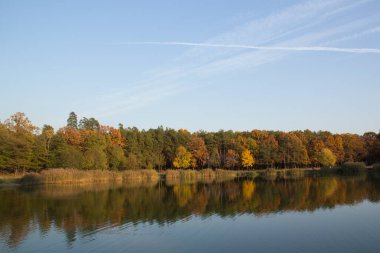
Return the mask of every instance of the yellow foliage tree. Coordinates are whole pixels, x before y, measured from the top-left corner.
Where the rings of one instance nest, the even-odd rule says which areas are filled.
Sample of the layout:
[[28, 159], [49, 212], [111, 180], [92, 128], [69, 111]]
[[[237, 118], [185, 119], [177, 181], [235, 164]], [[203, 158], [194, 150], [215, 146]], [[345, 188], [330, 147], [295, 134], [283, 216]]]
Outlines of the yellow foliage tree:
[[244, 149], [241, 155], [241, 159], [242, 165], [244, 168], [248, 168], [254, 165], [254, 159], [251, 153], [248, 149]]
[[179, 146], [176, 151], [176, 155], [173, 162], [173, 166], [176, 168], [180, 168], [184, 169], [188, 168], [192, 165], [193, 161], [192, 162], [193, 158], [190, 152], [188, 152], [186, 148], [182, 146]]
[[328, 167], [334, 166], [336, 162], [336, 157], [331, 150], [327, 148], [323, 148], [317, 155], [317, 159], [319, 163], [323, 166]]

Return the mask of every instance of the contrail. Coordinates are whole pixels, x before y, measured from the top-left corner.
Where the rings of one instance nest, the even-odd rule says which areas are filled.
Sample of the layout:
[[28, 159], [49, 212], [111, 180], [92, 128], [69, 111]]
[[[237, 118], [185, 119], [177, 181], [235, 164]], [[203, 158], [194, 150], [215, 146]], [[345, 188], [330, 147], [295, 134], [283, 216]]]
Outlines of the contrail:
[[331, 47], [315, 46], [307, 47], [309, 46], [297, 47], [270, 46], [241, 45], [239, 44], [218, 44], [202, 43], [180, 42], [126, 42], [124, 43], [115, 43], [118, 45], [167, 45], [190, 46], [206, 47], [223, 48], [227, 48], [250, 49], [260, 50], [283, 51], [306, 51], [329, 52], [338, 52], [347, 53], [368, 54], [380, 54], [380, 49], [374, 48], [345, 48]]

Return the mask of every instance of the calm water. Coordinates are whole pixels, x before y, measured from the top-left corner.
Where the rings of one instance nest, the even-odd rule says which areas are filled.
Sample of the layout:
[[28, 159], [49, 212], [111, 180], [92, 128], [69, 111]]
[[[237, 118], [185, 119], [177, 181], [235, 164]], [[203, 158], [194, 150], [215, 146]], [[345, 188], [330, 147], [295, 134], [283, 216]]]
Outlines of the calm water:
[[215, 183], [179, 184], [166, 185], [162, 181], [156, 185], [131, 187], [87, 186], [46, 187], [30, 189], [0, 187], [0, 252], [196, 252], [376, 252], [380, 252], [380, 177], [364, 176], [353, 177], [310, 177], [294, 180], [239, 180]]

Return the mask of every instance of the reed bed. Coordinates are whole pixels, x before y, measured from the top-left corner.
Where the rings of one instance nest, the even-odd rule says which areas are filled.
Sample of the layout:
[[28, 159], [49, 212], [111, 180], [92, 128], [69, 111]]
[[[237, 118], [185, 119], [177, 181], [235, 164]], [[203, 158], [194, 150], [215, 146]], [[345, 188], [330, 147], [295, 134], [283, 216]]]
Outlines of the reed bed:
[[293, 169], [292, 169], [288, 171], [288, 174], [290, 178], [300, 178], [304, 177], [305, 174], [305, 170], [297, 168]]
[[278, 169], [270, 168], [265, 170], [257, 172], [258, 176], [259, 176], [264, 179], [269, 180], [276, 180], [277, 178], [282, 179], [294, 179], [301, 178], [305, 176], [305, 169], [296, 168], [290, 169]]
[[[98, 170], [89, 170], [67, 169], [59, 168], [45, 170], [39, 173], [31, 173], [24, 176], [20, 181], [22, 185], [49, 184], [94, 184], [107, 183], [128, 185], [135, 186], [139, 186], [143, 184], [155, 185], [160, 180], [160, 174], [154, 170], [132, 170], [120, 172], [116, 171]], [[211, 169], [195, 170], [166, 170], [162, 175], [167, 184], [171, 185], [183, 183], [191, 183], [202, 182], [207, 183], [216, 182], [220, 182], [240, 177], [253, 178], [260, 177], [267, 180], [285, 179], [302, 178], [305, 173], [305, 169], [272, 169], [274, 168], [260, 171], [234, 170]]]
[[209, 169], [205, 169], [201, 170], [166, 170], [164, 176], [165, 174], [165, 179], [167, 184], [172, 185], [182, 183], [194, 183], [198, 182], [211, 183], [215, 181], [219, 182], [221, 181], [230, 180], [235, 178], [239, 176], [238, 171], [224, 170], [219, 169], [215, 170]]
[[[106, 183], [134, 185], [139, 185], [142, 183], [150, 183], [150, 185], [154, 185], [160, 179], [160, 175], [154, 170], [134, 170], [119, 172], [112, 171], [67, 169], [59, 168], [45, 170], [39, 173], [32, 173], [25, 175], [21, 180], [22, 185], [51, 184], [95, 184]], [[188, 183], [221, 181], [234, 178], [240, 175], [238, 171], [203, 169], [205, 170], [169, 170], [165, 171], [164, 176], [167, 182], [177, 183], [184, 182]]]
[[21, 179], [24, 175], [25, 174], [19, 173], [1, 173], [0, 171], [0, 184], [15, 184], [19, 183]]
[[152, 170], [129, 171], [119, 172], [112, 171], [92, 170], [64, 169], [48, 169], [50, 170], [45, 170], [40, 173], [33, 173], [25, 175], [21, 180], [22, 185], [47, 184], [92, 184], [108, 182], [109, 183], [117, 183], [132, 182], [136, 181], [141, 182], [145, 182], [158, 181], [159, 177], [156, 171]]
[[121, 172], [122, 176], [124, 182], [157, 182], [159, 179], [159, 175], [156, 170], [151, 169], [147, 170], [133, 170]]
[[[244, 176], [246, 172], [244, 171], [238, 171], [226, 170], [219, 169], [215, 170], [216, 179], [232, 179], [237, 177]], [[248, 171], [247, 173], [249, 173]]]

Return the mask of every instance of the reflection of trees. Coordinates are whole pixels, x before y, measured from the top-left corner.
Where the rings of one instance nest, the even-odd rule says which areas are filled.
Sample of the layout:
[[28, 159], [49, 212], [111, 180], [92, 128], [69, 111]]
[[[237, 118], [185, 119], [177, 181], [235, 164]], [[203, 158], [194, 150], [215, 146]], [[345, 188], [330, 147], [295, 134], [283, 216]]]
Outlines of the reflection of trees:
[[190, 185], [184, 184], [186, 185], [178, 184], [180, 185], [176, 185], [173, 187], [173, 191], [176, 197], [177, 201], [179, 207], [182, 207], [186, 206], [191, 199], [195, 190], [195, 186], [197, 185]]
[[337, 205], [358, 203], [366, 199], [373, 201], [380, 201], [380, 178], [350, 177], [306, 177], [298, 180], [269, 180], [258, 179], [254, 181], [246, 180], [242, 182], [231, 181], [208, 184], [182, 184], [167, 186], [161, 183], [154, 186], [129, 188], [119, 187], [95, 190], [91, 188], [70, 187], [54, 189], [50, 187], [31, 190], [11, 188], [4, 188], [0, 190], [0, 240], [4, 240], [11, 248], [17, 246], [36, 225], [43, 234], [47, 234], [53, 226], [66, 232], [68, 244], [72, 243], [78, 235], [84, 235], [93, 232], [102, 227], [127, 223], [154, 222], [161, 224], [184, 218], [192, 214], [207, 215], [215, 213], [221, 216], [229, 216], [241, 213], [250, 213], [261, 215], [281, 211], [310, 211], [320, 208], [331, 208]]
[[30, 205], [31, 203], [23, 196], [19, 196], [18, 192], [14, 188], [9, 191], [6, 189], [0, 189], [0, 200], [1, 198], [0, 207], [0, 238], [5, 239], [10, 247], [16, 247], [27, 235], [31, 227], [31, 223], [33, 214], [33, 211]]
[[255, 183], [252, 181], [243, 181], [242, 186], [242, 193], [243, 199], [248, 200], [252, 199], [253, 194], [255, 189]]

